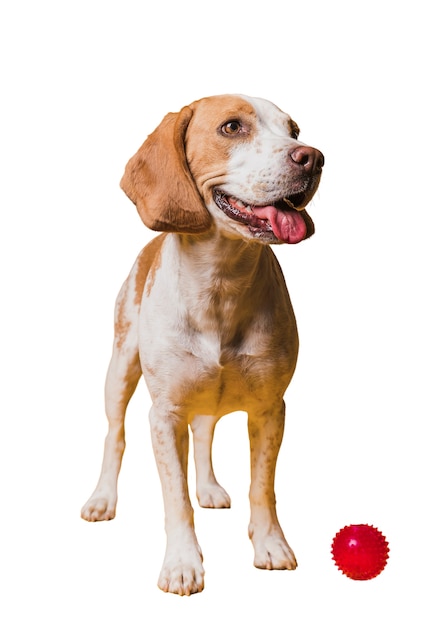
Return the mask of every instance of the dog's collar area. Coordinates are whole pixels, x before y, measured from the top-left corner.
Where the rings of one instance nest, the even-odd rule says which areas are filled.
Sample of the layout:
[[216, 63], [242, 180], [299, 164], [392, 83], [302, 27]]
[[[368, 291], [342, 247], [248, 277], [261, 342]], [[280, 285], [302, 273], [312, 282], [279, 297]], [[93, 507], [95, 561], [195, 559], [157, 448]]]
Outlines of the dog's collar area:
[[213, 194], [215, 203], [228, 217], [247, 226], [255, 236], [260, 237], [264, 234], [273, 234], [280, 241], [287, 243], [297, 243], [306, 237], [307, 231], [306, 224], [299, 212], [305, 207], [305, 193], [298, 193], [286, 198], [280, 199], [269, 205], [258, 206], [247, 204], [239, 198], [225, 194], [221, 189], [214, 189]]

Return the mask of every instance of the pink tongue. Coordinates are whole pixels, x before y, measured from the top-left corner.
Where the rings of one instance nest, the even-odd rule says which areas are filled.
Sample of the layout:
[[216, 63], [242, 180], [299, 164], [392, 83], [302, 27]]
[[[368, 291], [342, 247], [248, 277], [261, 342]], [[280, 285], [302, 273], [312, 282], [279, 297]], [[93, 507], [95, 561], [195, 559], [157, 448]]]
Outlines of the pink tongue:
[[283, 211], [273, 206], [264, 206], [260, 207], [252, 206], [252, 210], [257, 217], [261, 219], [266, 219], [270, 222], [273, 231], [276, 237], [285, 243], [294, 244], [303, 240], [306, 235], [306, 226], [303, 218], [299, 212], [293, 210], [287, 211]]

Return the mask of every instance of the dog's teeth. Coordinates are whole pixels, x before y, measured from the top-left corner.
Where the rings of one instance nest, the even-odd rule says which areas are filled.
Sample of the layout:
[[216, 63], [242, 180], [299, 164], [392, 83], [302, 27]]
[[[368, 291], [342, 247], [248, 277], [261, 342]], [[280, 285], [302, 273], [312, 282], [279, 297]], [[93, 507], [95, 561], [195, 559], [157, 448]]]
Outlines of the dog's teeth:
[[301, 211], [305, 208], [302, 206], [303, 207], [298, 207], [293, 204], [288, 198], [283, 198], [284, 202], [289, 205], [289, 206], [291, 209], [295, 209], [295, 211]]
[[297, 207], [287, 198], [283, 198], [284, 202], [291, 208], [297, 210]]
[[284, 202], [291, 208], [297, 211], [301, 211], [305, 208], [303, 207], [297, 207], [287, 198], [283, 198]]
[[245, 209], [246, 205], [239, 199], [234, 196], [229, 196], [228, 201], [234, 206], [240, 209]]

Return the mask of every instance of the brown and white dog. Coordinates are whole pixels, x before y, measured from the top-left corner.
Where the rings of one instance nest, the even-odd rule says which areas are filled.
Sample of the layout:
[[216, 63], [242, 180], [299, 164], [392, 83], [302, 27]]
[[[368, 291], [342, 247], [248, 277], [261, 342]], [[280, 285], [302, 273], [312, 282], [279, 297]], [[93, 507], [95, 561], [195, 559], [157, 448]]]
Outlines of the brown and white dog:
[[277, 519], [274, 488], [275, 466], [283, 434], [285, 410], [283, 396], [295, 369], [298, 349], [296, 322], [282, 272], [269, 244], [300, 242], [314, 233], [313, 222], [304, 209], [318, 188], [324, 160], [321, 152], [298, 141], [299, 126], [287, 115], [267, 100], [236, 95], [203, 98], [165, 117], [127, 165], [121, 184], [148, 228], [164, 232], [144, 247], [122, 288], [116, 303], [114, 347], [106, 383], [106, 409], [109, 425], [101, 474], [95, 491], [82, 509], [82, 517], [89, 521], [109, 520], [115, 516], [118, 476], [125, 446], [124, 429], [125, 409], [143, 372], [153, 403], [150, 413], [151, 435], [164, 498], [167, 548], [158, 583], [160, 589], [186, 596], [204, 589], [202, 555], [194, 529], [193, 510], [187, 488], [188, 425], [193, 435], [198, 500], [201, 507], [229, 508], [231, 499], [215, 478], [210, 454], [215, 426], [221, 416], [237, 410], [247, 411], [251, 455], [250, 518], [249, 535], [254, 545], [254, 566], [267, 569], [295, 569], [296, 560]]

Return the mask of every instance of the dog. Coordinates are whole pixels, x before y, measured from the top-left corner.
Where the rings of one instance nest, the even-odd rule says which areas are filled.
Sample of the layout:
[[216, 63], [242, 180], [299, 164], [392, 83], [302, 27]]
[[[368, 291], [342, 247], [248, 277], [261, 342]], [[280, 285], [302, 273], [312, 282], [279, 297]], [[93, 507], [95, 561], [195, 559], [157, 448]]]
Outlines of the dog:
[[298, 352], [298, 336], [295, 318], [283, 275], [270, 244], [299, 243], [314, 234], [314, 223], [305, 208], [318, 188], [324, 162], [323, 153], [298, 141], [299, 127], [289, 116], [267, 100], [237, 95], [223, 95], [200, 99], [174, 113], [169, 113], [127, 164], [120, 186], [136, 207], [146, 227], [161, 232], [141, 251], [116, 301], [114, 346], [106, 381], [106, 412], [109, 424], [101, 473], [96, 489], [80, 513], [86, 521], [110, 520], [116, 515], [117, 481], [125, 445], [124, 424], [126, 407], [143, 373], [151, 397], [150, 424], [152, 442], [163, 493], [167, 545], [158, 585], [164, 591], [187, 596], [204, 590], [203, 556], [194, 530], [193, 511], [187, 487], [188, 427], [193, 437], [197, 500], [203, 508], [230, 508], [230, 497], [214, 477], [211, 453], [215, 425], [223, 415], [238, 410], [247, 412], [251, 466], [249, 535], [254, 547], [254, 566], [265, 569], [296, 569], [297, 562], [277, 519], [274, 488], [276, 460], [282, 440], [285, 414], [284, 393], [294, 373]]

